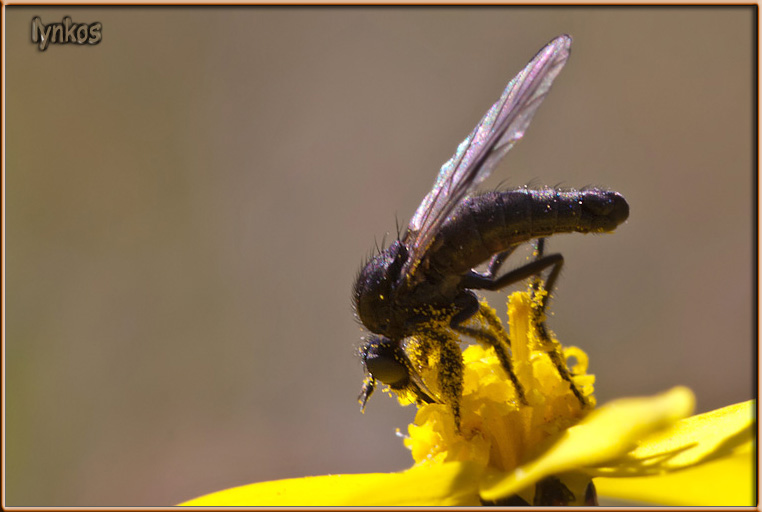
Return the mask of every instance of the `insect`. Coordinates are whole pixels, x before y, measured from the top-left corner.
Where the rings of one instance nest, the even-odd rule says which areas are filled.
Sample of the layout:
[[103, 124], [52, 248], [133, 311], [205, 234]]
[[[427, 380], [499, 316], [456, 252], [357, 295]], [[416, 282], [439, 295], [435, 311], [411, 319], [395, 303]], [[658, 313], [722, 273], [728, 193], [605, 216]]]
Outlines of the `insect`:
[[[403, 390], [412, 394], [418, 402], [447, 402], [452, 406], [457, 424], [462, 390], [462, 357], [457, 340], [457, 335], [465, 335], [494, 348], [504, 369], [516, 387], [519, 398], [525, 402], [523, 389], [511, 369], [508, 339], [498, 339], [487, 330], [465, 324], [477, 313], [491, 321], [472, 290], [498, 290], [550, 270], [544, 286], [550, 292], [564, 262], [561, 254], [544, 255], [544, 237], [559, 233], [594, 233], [611, 232], [629, 216], [629, 205], [619, 193], [598, 188], [575, 190], [521, 188], [472, 196], [477, 185], [485, 179], [516, 142], [522, 138], [537, 109], [570, 55], [571, 37], [563, 34], [546, 45], [507, 86], [500, 97], [441, 169], [432, 188], [414, 214], [404, 234], [365, 264], [355, 281], [353, 297], [356, 312], [360, 320], [372, 334], [366, 336], [359, 352], [367, 375], [359, 399], [364, 409], [379, 380], [395, 391]], [[437, 347], [439, 392], [435, 393], [428, 388], [404, 350], [406, 339], [418, 335], [424, 337]], [[519, 245], [535, 239], [539, 240], [535, 260], [516, 269], [498, 276], [502, 264]], [[555, 361], [559, 369], [583, 404], [585, 400], [573, 385], [563, 362]], [[432, 328], [432, 319], [446, 318], [445, 328]], [[486, 273], [474, 269], [488, 261]]]

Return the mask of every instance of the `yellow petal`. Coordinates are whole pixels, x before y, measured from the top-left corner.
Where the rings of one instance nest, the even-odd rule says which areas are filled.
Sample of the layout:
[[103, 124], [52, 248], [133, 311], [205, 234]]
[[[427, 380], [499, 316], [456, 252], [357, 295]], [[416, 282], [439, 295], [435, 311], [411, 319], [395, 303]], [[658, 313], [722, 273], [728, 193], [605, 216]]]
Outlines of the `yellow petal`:
[[652, 433], [663, 429], [690, 414], [694, 404], [693, 394], [686, 388], [679, 387], [655, 397], [623, 399], [612, 402], [591, 413], [577, 425], [568, 429], [559, 436], [553, 445], [538, 458], [501, 477], [495, 471], [483, 480], [481, 495], [486, 501], [495, 501], [514, 494], [547, 476], [597, 466], [620, 457], [634, 448], [637, 442]]
[[756, 470], [753, 443], [749, 442], [747, 450], [736, 451], [733, 455], [695, 466], [691, 468], [656, 476], [629, 478], [595, 478], [594, 482], [599, 495], [669, 506], [757, 506], [756, 493]]
[[[601, 495], [668, 505], [736, 506], [750, 506], [756, 504], [755, 494], [756, 468], [754, 463], [756, 422], [755, 413], [756, 401], [748, 401], [682, 420], [663, 432], [650, 436], [612, 468], [599, 468], [598, 474], [611, 475], [628, 478], [596, 478], [595, 483]], [[634, 478], [631, 475], [654, 475], [660, 475]]]
[[596, 474], [602, 476], [646, 476], [681, 469], [732, 455], [736, 452], [747, 450], [750, 443], [754, 441], [756, 429], [755, 401], [748, 401], [681, 420], [662, 432], [652, 435], [641, 441], [639, 446], [620, 460], [615, 461], [611, 468], [600, 468]]
[[404, 472], [391, 473], [330, 475], [281, 480], [247, 485], [213, 493], [181, 504], [187, 506], [390, 506], [396, 505], [411, 506], [437, 505], [442, 506], [475, 506], [480, 504], [477, 491], [481, 468], [473, 463], [454, 462], [443, 464], [431, 464], [416, 466]]

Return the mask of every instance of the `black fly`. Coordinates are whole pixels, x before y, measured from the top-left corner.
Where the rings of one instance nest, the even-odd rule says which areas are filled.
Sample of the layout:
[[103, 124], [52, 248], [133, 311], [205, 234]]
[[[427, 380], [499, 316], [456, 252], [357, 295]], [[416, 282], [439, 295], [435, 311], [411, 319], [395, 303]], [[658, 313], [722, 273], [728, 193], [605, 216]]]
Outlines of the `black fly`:
[[[359, 318], [370, 332], [359, 351], [367, 376], [360, 398], [363, 408], [379, 380], [394, 390], [410, 392], [419, 402], [443, 402], [451, 404], [457, 423], [462, 389], [462, 358], [455, 333], [466, 335], [494, 348], [504, 369], [516, 387], [519, 399], [525, 400], [523, 390], [512, 370], [507, 339], [497, 339], [487, 331], [464, 325], [477, 313], [487, 316], [472, 290], [496, 290], [551, 270], [545, 282], [546, 291], [551, 292], [563, 262], [561, 254], [544, 255], [542, 239], [553, 234], [573, 232], [590, 233], [610, 232], [627, 219], [630, 209], [623, 197], [616, 192], [595, 188], [572, 190], [523, 188], [471, 196], [476, 186], [485, 179], [515, 143], [522, 138], [534, 114], [569, 57], [571, 37], [563, 35], [553, 40], [537, 54], [513, 80], [471, 133], [458, 147], [454, 156], [443, 165], [433, 187], [416, 211], [404, 235], [367, 263], [358, 275], [354, 287], [354, 304]], [[436, 346], [440, 356], [436, 364], [440, 389], [438, 396], [427, 387], [405, 352], [405, 340], [418, 334]], [[538, 247], [534, 261], [502, 275], [497, 275], [504, 260], [521, 244], [538, 238]], [[556, 365], [582, 403], [584, 399], [573, 385], [563, 362], [556, 360]], [[440, 329], [431, 328], [433, 318], [445, 318], [447, 323]], [[487, 271], [479, 274], [473, 269], [489, 260]]]

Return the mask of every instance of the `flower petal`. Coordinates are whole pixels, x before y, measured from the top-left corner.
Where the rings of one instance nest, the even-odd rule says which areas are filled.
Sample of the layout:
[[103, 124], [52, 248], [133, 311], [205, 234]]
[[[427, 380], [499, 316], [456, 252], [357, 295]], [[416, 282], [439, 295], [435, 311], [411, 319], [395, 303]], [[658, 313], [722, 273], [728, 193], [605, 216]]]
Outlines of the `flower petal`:
[[615, 461], [611, 467], [599, 468], [596, 474], [600, 476], [644, 476], [682, 469], [720, 458], [730, 456], [739, 451], [746, 451], [754, 439], [756, 430], [755, 401], [748, 401], [681, 420], [665, 430], [642, 440], [638, 447], [620, 460]]
[[396, 505], [411, 506], [437, 505], [444, 506], [474, 506], [480, 504], [477, 491], [482, 469], [474, 463], [453, 462], [453, 463], [420, 465], [399, 473], [385, 473], [330, 475], [280, 480], [247, 485], [216, 492], [181, 504], [185, 506], [390, 506]]
[[756, 493], [755, 455], [751, 441], [747, 450], [736, 451], [733, 455], [701, 464], [693, 467], [656, 476], [621, 478], [595, 478], [594, 482], [599, 495], [669, 506], [753, 506], [757, 504]]
[[495, 501], [514, 494], [547, 476], [597, 466], [620, 457], [634, 448], [637, 442], [652, 433], [663, 429], [691, 413], [695, 401], [692, 392], [686, 388], [679, 387], [654, 397], [616, 400], [592, 412], [578, 424], [563, 432], [549, 449], [536, 459], [519, 467], [515, 471], [499, 476], [497, 472], [493, 472], [482, 482], [481, 495], [485, 501]]
[[[630, 478], [595, 478], [599, 493], [609, 496], [657, 503], [665, 505], [750, 506], [755, 504], [755, 434], [756, 430], [755, 401], [748, 401], [682, 420], [670, 428], [645, 439], [639, 447], [628, 454], [615, 467], [598, 469], [598, 474]], [[632, 475], [660, 475], [632, 478]]]

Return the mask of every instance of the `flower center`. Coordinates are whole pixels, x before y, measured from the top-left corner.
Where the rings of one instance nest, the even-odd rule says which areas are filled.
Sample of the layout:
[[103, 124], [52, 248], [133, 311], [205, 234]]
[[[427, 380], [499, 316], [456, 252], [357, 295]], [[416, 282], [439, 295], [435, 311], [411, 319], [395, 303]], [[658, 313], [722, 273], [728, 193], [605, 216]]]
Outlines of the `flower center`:
[[[509, 471], [543, 450], [556, 435], [579, 421], [595, 404], [593, 393], [594, 376], [587, 374], [587, 354], [575, 347], [563, 348], [544, 325], [541, 310], [544, 291], [536, 293], [518, 292], [511, 294], [508, 302], [509, 334], [514, 372], [525, 392], [526, 403], [520, 400], [515, 387], [501, 365], [493, 349], [476, 345], [469, 346], [463, 353], [464, 367], [460, 430], [456, 428], [451, 408], [442, 404], [425, 404], [420, 406], [414, 424], [409, 426], [409, 436], [405, 441], [416, 463], [460, 461], [474, 461], [493, 469]], [[499, 337], [495, 324], [486, 319], [491, 316], [497, 318], [494, 311], [483, 301], [480, 313], [474, 317], [480, 327]], [[436, 390], [435, 379], [424, 365], [422, 372], [423, 379]], [[567, 361], [573, 358], [577, 363], [567, 369]]]

